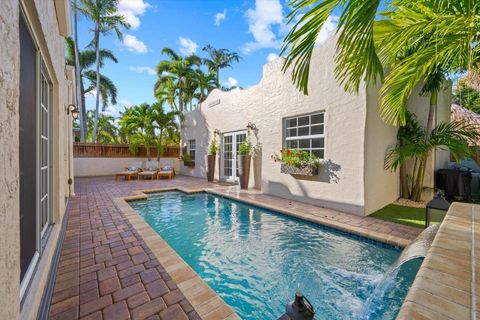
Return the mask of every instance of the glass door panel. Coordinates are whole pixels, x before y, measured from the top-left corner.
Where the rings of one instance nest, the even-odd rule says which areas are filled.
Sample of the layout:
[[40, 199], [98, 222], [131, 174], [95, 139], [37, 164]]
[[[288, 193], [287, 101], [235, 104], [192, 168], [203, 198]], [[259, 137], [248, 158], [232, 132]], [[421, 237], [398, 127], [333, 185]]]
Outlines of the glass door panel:
[[223, 136], [222, 160], [223, 168], [222, 172], [223, 174], [223, 178], [228, 181], [237, 181], [238, 177], [238, 160], [237, 156], [239, 151], [239, 147], [242, 142], [246, 140], [246, 131], [241, 131], [237, 132], [229, 133]]

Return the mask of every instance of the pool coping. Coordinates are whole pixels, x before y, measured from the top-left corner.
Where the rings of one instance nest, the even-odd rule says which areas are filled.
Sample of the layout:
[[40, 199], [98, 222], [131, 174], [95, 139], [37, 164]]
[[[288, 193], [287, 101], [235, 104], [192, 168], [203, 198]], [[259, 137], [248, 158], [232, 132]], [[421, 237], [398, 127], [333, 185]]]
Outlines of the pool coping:
[[397, 319], [405, 320], [410, 319], [477, 319], [480, 309], [480, 283], [476, 277], [480, 270], [480, 249], [477, 245], [480, 234], [480, 205], [455, 202], [451, 206], [421, 266], [398, 314]]

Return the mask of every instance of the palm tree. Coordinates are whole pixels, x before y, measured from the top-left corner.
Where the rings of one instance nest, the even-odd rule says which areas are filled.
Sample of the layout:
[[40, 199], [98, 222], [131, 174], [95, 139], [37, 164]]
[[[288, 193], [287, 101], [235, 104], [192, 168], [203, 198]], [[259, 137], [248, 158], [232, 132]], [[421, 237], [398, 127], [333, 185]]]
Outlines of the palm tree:
[[80, 141], [84, 143], [86, 140], [87, 127], [86, 126], [86, 108], [84, 102], [81, 98], [83, 96], [81, 92], [81, 77], [79, 57], [78, 40], [77, 15], [77, 0], [73, 0], [74, 20], [74, 31], [75, 41], [74, 52], [76, 83], [76, 100], [79, 111], [80, 131]]
[[141, 144], [146, 148], [148, 160], [151, 161], [151, 152], [150, 148], [155, 144], [155, 128], [153, 122], [153, 117], [152, 108], [147, 104], [145, 103], [140, 105], [131, 107], [125, 111], [120, 120], [120, 126], [128, 133], [130, 149], [132, 152], [136, 152]]
[[116, 14], [118, 5], [118, 0], [80, 0], [80, 5], [78, 9], [80, 12], [94, 22], [94, 37], [91, 44], [95, 47], [96, 57], [96, 103], [94, 124], [93, 137], [93, 142], [96, 143], [97, 137], [98, 118], [99, 112], [100, 96], [101, 92], [100, 85], [100, 35], [106, 35], [113, 31], [117, 34], [117, 38], [121, 40], [123, 36], [120, 27], [128, 28], [129, 30], [130, 26], [126, 21], [124, 16]]
[[174, 110], [178, 110], [177, 101], [176, 103], [177, 97], [177, 87], [175, 82], [173, 78], [170, 78], [160, 82], [158, 80], [156, 84], [155, 95], [158, 101], [163, 102], [167, 102], [170, 107]]
[[159, 132], [157, 140], [157, 161], [160, 161], [160, 158], [163, 152], [163, 140], [166, 133], [170, 133], [178, 129], [178, 125], [176, 121], [176, 117], [179, 112], [173, 111], [166, 112], [161, 103], [155, 103], [151, 105], [153, 125]]
[[[335, 12], [340, 11], [335, 75], [348, 92], [357, 92], [362, 81], [375, 83], [376, 79], [384, 80], [380, 101], [382, 118], [389, 124], [405, 124], [406, 102], [413, 90], [420, 82], [441, 70], [447, 74], [463, 72], [472, 69], [479, 60], [479, 45], [480, 41], [478, 17], [480, 13], [480, 6], [473, 5], [472, 1], [418, 0], [352, 0], [347, 2], [343, 0], [292, 0], [293, 11], [289, 15], [289, 22], [295, 24], [284, 40], [282, 54], [287, 54], [283, 70], [293, 66], [292, 78], [296, 84], [304, 93], [308, 93], [308, 77], [311, 57], [318, 34], [329, 17]], [[422, 44], [409, 56], [392, 64], [392, 57], [412, 46], [412, 39], [422, 40]], [[384, 78], [383, 67], [390, 67], [392, 71]], [[380, 4], [389, 11], [379, 15]]]
[[454, 92], [453, 102], [473, 112], [480, 113], [480, 91], [474, 88], [467, 83], [462, 77], [458, 82]]
[[461, 122], [442, 123], [437, 126], [429, 133], [427, 129], [421, 126], [414, 114], [406, 111], [406, 125], [400, 128], [397, 135], [398, 139], [397, 146], [388, 152], [385, 161], [385, 168], [394, 171], [403, 165], [408, 161], [413, 161], [412, 173], [410, 177], [405, 176], [406, 184], [402, 186], [402, 197], [416, 201], [420, 201], [425, 171], [421, 168], [425, 166], [425, 161], [432, 152], [437, 148], [449, 148], [452, 157], [456, 160], [460, 160], [463, 156], [470, 154], [470, 150], [467, 145], [480, 137], [480, 133], [477, 128], [473, 125]]
[[[96, 86], [97, 72], [89, 68], [95, 64], [96, 54], [94, 50], [78, 51], [79, 69], [78, 67], [79, 75], [79, 85], [81, 101], [81, 106], [86, 107], [85, 98], [85, 94], [92, 91]], [[116, 104], [117, 93], [117, 89], [112, 80], [109, 78], [101, 74], [100, 77], [100, 93], [103, 105], [102, 111], [105, 111], [105, 109], [108, 104], [108, 100], [110, 99], [111, 104]], [[70, 38], [66, 38], [66, 65], [75, 65], [76, 61], [76, 53], [75, 55], [76, 46], [75, 42]], [[100, 49], [100, 66], [102, 67], [107, 59], [117, 63], [117, 59], [111, 51], [106, 49]], [[85, 87], [84, 80], [88, 80], [90, 84], [86, 89]], [[84, 127], [87, 128], [86, 117], [84, 117], [83, 122]]]
[[[170, 59], [161, 61], [158, 65], [156, 70], [159, 78], [154, 87], [155, 96], [161, 96], [164, 91], [164, 86], [169, 86], [170, 93], [173, 93], [174, 99], [178, 101], [178, 110], [180, 115], [183, 113], [185, 101], [185, 90], [187, 87], [187, 76], [193, 71], [193, 67], [201, 65], [201, 60], [197, 55], [192, 55], [185, 57], [180, 56], [173, 50], [169, 48], [164, 48], [161, 53], [165, 55]], [[174, 103], [171, 107], [177, 107]]]
[[213, 89], [217, 88], [217, 84], [215, 79], [215, 74], [210, 73], [206, 74], [200, 69], [195, 69], [190, 75], [190, 80], [194, 85], [196, 93], [194, 93], [194, 97], [201, 103], [206, 99], [208, 95]]
[[216, 86], [220, 88], [219, 77], [219, 73], [220, 69], [225, 69], [223, 68], [231, 67], [233, 62], [239, 62], [241, 58], [238, 53], [232, 52], [227, 49], [215, 49], [212, 45], [208, 45], [201, 49], [209, 54], [209, 58], [204, 58], [203, 63], [207, 65], [209, 72], [215, 75]]

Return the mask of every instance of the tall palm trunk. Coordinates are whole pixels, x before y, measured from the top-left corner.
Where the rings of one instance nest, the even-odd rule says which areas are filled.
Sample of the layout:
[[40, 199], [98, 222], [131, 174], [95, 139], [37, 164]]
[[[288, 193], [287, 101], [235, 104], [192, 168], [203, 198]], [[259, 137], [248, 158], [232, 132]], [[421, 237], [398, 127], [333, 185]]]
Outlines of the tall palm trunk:
[[92, 138], [92, 142], [95, 143], [97, 142], [98, 119], [99, 115], [100, 97], [100, 62], [99, 43], [100, 33], [98, 21], [96, 22], [95, 31], [95, 35], [94, 39], [96, 54], [96, 103], [94, 119], [94, 125]]
[[77, 2], [78, 1], [74, 0], [73, 4], [74, 8], [74, 35], [75, 39], [74, 40], [75, 44], [74, 48], [75, 54], [75, 62], [76, 100], [77, 106], [79, 110], [80, 134], [80, 141], [84, 143], [86, 140], [86, 114], [82, 97], [81, 74], [80, 69], [79, 54], [78, 41], [77, 18]]
[[160, 130], [159, 141], [157, 153], [157, 160], [160, 164], [160, 159], [162, 155], [163, 151], [163, 144], [162, 140], [163, 134], [163, 129]]
[[[421, 197], [424, 179], [427, 162], [429, 154], [425, 154], [420, 160], [420, 163], [416, 177], [414, 175], [414, 185], [411, 198], [415, 201], [420, 201]], [[438, 90], [432, 90], [430, 97], [430, 101], [428, 117], [426, 131], [427, 129], [427, 138], [428, 140], [433, 129], [434, 120], [438, 99]]]
[[88, 125], [87, 120], [86, 103], [83, 80], [80, 83], [81, 92], [82, 110], [84, 116], [83, 121], [85, 137], [85, 141], [84, 141], [85, 143], [88, 138]]

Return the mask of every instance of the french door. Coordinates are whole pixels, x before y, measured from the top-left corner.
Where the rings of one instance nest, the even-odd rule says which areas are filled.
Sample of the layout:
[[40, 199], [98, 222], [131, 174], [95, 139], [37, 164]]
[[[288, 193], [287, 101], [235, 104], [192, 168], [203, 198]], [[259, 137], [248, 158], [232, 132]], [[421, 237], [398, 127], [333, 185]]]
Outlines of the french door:
[[246, 140], [246, 131], [239, 131], [237, 132], [227, 133], [223, 135], [222, 162], [222, 171], [223, 179], [230, 181], [237, 181], [238, 177], [238, 160], [237, 156], [239, 151], [240, 144]]
[[28, 287], [36, 266], [42, 255], [42, 250], [44, 243], [48, 238], [48, 230], [52, 223], [52, 122], [53, 88], [52, 82], [24, 15], [20, 13], [19, 24], [20, 54], [19, 115], [19, 142], [20, 230], [20, 296], [23, 297]]

